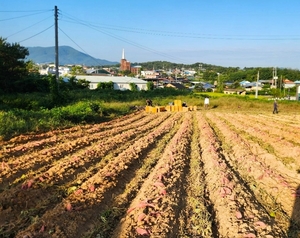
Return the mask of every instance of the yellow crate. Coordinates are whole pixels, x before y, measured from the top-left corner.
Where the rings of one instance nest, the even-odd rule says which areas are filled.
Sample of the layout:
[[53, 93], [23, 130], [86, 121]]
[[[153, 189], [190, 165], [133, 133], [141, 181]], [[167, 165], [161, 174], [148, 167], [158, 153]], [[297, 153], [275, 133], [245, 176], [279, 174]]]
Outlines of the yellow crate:
[[182, 106], [182, 101], [180, 100], [174, 100], [174, 106]]
[[156, 107], [152, 107], [151, 110], [152, 113], [157, 113], [157, 108]]

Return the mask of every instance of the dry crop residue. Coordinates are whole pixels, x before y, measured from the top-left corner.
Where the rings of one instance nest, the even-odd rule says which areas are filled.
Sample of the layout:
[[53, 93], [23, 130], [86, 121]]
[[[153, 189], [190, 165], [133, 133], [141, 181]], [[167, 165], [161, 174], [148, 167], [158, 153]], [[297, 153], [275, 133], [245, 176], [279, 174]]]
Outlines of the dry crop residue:
[[205, 112], [201, 111], [151, 114], [140, 111], [109, 122], [93, 125], [81, 126], [34, 135], [23, 135], [0, 144], [0, 237], [92, 237], [96, 238], [109, 237], [237, 237], [243, 238], [260, 237], [298, 237], [300, 228], [300, 179], [299, 142], [295, 139], [299, 135], [300, 117], [293, 115], [273, 115], [254, 113], [226, 112], [209, 110]]

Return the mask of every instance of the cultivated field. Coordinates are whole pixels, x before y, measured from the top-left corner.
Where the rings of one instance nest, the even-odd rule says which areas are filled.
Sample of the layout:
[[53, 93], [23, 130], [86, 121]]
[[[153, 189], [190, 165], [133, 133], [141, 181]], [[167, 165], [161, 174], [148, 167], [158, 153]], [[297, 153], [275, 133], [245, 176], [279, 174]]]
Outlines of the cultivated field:
[[275, 115], [268, 113], [229, 112], [209, 110], [202, 111], [150, 114], [140, 111], [106, 123], [76, 127], [41, 134], [20, 136], [5, 142], [1, 142], [0, 161], [0, 237], [19, 237], [23, 238], [42, 237], [92, 237], [96, 238], [121, 237], [209, 237], [247, 238], [258, 237], [267, 238], [300, 237], [300, 115], [282, 113]]

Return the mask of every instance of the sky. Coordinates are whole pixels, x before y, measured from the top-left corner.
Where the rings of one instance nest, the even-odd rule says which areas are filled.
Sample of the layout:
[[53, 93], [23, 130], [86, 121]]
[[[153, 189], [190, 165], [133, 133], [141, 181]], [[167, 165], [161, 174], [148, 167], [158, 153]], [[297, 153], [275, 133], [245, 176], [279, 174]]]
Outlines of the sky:
[[87, 0], [83, 1], [75, 0], [54, 0], [50, 1], [32, 0], [0, 0], [0, 36], [10, 43], [17, 43], [26, 47], [39, 46], [46, 47], [55, 45], [54, 8], [58, 7], [58, 42], [60, 46], [67, 45], [96, 58], [120, 62], [124, 48], [126, 60], [135, 63], [155, 61], [166, 61], [185, 64], [203, 63], [227, 67], [272, 67], [300, 69], [300, 34], [299, 30], [300, 18], [300, 0], [161, 0]]

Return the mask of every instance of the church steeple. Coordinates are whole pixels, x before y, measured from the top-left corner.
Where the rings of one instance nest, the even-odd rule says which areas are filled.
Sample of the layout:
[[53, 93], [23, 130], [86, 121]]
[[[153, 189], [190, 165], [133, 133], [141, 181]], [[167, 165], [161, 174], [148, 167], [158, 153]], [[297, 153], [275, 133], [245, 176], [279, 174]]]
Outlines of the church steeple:
[[120, 64], [120, 70], [122, 71], [126, 71], [126, 70], [130, 71], [131, 69], [131, 67], [130, 62], [125, 59], [125, 52], [123, 48], [122, 54], [122, 58]]
[[125, 52], [123, 48], [122, 55], [122, 59], [125, 59]]

